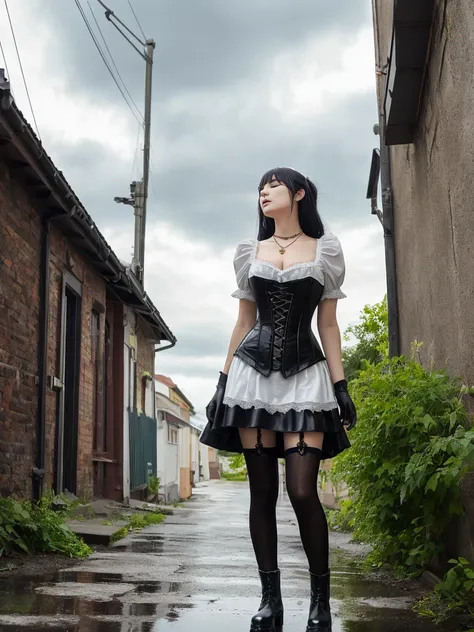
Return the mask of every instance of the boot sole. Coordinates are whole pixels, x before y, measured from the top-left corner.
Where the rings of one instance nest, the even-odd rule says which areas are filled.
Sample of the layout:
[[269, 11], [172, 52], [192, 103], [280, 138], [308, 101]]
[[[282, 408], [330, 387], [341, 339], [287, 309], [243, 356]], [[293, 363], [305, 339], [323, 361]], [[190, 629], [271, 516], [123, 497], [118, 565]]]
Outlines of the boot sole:
[[269, 627], [263, 627], [259, 625], [257, 626], [252, 625], [249, 632], [281, 632], [284, 622], [284, 614], [282, 613], [275, 618], [274, 624]]

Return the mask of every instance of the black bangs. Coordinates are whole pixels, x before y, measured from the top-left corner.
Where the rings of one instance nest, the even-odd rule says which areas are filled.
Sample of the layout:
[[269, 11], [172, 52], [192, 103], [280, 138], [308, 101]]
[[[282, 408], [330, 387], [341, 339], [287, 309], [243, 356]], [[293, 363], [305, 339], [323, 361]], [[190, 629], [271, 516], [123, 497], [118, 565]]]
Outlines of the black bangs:
[[262, 177], [258, 189], [260, 192], [266, 184], [270, 183], [274, 179], [287, 187], [293, 194], [305, 186], [305, 177], [294, 169], [281, 167], [267, 171]]
[[[298, 202], [298, 213], [300, 225], [303, 232], [309, 236], [318, 239], [324, 234], [324, 227], [318, 212], [318, 192], [314, 183], [299, 172], [293, 169], [281, 167], [267, 171], [262, 177], [259, 186], [259, 195], [264, 186], [274, 180], [287, 187], [290, 193], [291, 203], [293, 204], [294, 196], [299, 190], [304, 189], [305, 195], [302, 200]], [[258, 215], [259, 219], [258, 236], [258, 242], [271, 238], [275, 231], [275, 223], [273, 219], [264, 215], [260, 206], [260, 201], [258, 201]]]

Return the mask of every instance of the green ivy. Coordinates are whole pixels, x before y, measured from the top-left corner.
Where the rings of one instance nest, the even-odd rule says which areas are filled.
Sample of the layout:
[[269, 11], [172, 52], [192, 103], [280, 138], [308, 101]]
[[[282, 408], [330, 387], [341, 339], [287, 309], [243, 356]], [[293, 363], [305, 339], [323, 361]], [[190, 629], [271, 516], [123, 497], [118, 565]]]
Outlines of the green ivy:
[[42, 552], [56, 552], [76, 558], [86, 557], [92, 553], [91, 549], [85, 544], [83, 540], [71, 531], [64, 520], [66, 512], [53, 509], [54, 497], [46, 496], [37, 503], [26, 501], [18, 501], [12, 498], [6, 498], [0, 499], [0, 556], [20, 551], [27, 553]]
[[365, 363], [357, 378], [351, 382], [351, 390], [358, 412], [358, 423], [350, 436], [352, 447], [336, 458], [331, 476], [336, 483], [343, 481], [348, 485], [351, 500], [344, 503], [338, 522], [353, 528], [355, 539], [372, 544], [373, 549], [368, 562], [378, 566], [388, 562], [402, 574], [418, 573], [434, 556], [442, 551], [443, 533], [454, 515], [462, 514], [459, 483], [474, 461], [474, 432], [462, 400], [468, 389], [441, 371], [428, 371], [415, 361], [402, 357], [384, 360], [376, 365]]

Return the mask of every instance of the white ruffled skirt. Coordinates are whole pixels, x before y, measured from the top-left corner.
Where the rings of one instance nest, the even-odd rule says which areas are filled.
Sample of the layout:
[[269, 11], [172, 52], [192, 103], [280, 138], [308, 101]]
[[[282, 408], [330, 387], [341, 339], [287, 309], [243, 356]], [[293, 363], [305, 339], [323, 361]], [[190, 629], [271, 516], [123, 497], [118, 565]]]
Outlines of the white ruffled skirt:
[[269, 377], [265, 377], [238, 357], [234, 357], [228, 374], [224, 404], [230, 407], [238, 406], [243, 409], [263, 409], [272, 414], [307, 410], [315, 412], [334, 410], [337, 406], [333, 386], [326, 360], [321, 361], [288, 378], [284, 378], [279, 371], [272, 372]]

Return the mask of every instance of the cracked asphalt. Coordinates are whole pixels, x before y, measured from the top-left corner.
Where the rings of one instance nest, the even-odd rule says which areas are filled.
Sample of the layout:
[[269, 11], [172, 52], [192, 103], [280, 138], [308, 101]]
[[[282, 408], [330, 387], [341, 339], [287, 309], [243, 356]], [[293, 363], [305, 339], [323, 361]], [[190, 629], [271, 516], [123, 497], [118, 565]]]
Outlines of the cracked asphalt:
[[[246, 632], [259, 603], [259, 582], [247, 525], [249, 495], [246, 483], [212, 481], [195, 488], [193, 498], [161, 524], [129, 537], [110, 549], [94, 553], [92, 557], [55, 573], [0, 579], [0, 631], [19, 630], [85, 632], [222, 632]], [[334, 632], [429, 632], [438, 629], [410, 612], [410, 605], [423, 587], [408, 592], [399, 587], [365, 578], [359, 570], [358, 563], [361, 547], [350, 543], [347, 535], [331, 533], [332, 604]], [[280, 561], [285, 612], [285, 631], [304, 632], [309, 604], [309, 582], [305, 557], [301, 547], [295, 517], [285, 495], [281, 495], [278, 506]]]

